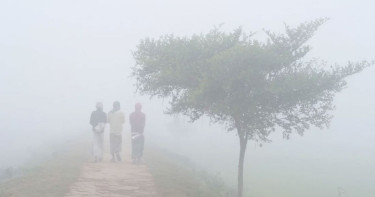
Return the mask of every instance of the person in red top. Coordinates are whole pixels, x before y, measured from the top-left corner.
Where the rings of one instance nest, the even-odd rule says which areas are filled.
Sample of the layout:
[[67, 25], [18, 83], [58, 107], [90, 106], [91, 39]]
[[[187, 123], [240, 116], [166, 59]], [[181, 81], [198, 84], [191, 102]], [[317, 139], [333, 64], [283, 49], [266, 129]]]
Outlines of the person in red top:
[[145, 141], [143, 133], [144, 133], [145, 121], [145, 114], [141, 112], [142, 106], [140, 103], [136, 103], [138, 104], [135, 104], [135, 112], [131, 113], [129, 117], [131, 129], [132, 147], [132, 157], [133, 163], [140, 163], [141, 161], [141, 157], [143, 156], [144, 142]]

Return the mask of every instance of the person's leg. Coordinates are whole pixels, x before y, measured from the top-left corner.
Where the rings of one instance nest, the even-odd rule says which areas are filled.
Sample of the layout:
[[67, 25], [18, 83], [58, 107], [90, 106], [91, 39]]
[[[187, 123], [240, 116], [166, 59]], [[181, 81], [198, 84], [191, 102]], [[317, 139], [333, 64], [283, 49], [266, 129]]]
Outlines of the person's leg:
[[94, 162], [95, 164], [98, 160], [99, 147], [98, 134], [94, 132], [93, 133], [93, 140], [92, 151], [94, 159], [93, 163]]
[[134, 164], [135, 161], [136, 155], [136, 141], [134, 140], [137, 140], [132, 138], [131, 140], [132, 152], [131, 156]]
[[137, 164], [141, 163], [140, 162], [142, 147], [142, 136], [138, 136], [137, 141], [136, 139], [135, 152], [135, 159]]
[[99, 148], [98, 161], [102, 161], [103, 160], [104, 146], [104, 132], [103, 132], [99, 134], [99, 140], [98, 138], [99, 142], [98, 147]]
[[119, 152], [116, 153], [117, 161], [122, 161], [122, 159]]
[[139, 151], [139, 158], [142, 158], [143, 154], [144, 148], [145, 139], [143, 135], [142, 135], [140, 140]]
[[116, 150], [117, 161], [121, 161], [122, 160], [120, 154], [120, 153], [122, 150], [122, 135], [118, 135], [120, 136], [117, 136], [117, 152]]
[[115, 162], [115, 136], [112, 134], [110, 134], [110, 151], [112, 156], [111, 161], [111, 162]]

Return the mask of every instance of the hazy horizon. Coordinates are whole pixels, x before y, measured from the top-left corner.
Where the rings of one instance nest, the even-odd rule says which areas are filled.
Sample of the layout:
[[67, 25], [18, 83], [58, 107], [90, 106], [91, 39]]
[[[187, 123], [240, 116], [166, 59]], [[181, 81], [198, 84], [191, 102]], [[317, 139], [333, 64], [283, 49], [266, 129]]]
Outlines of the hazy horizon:
[[[60, 143], [78, 136], [90, 136], [89, 116], [97, 101], [104, 102], [104, 111], [110, 111], [113, 101], [119, 100], [127, 117], [137, 102], [141, 102], [147, 117], [146, 133], [151, 140], [170, 150], [183, 154], [202, 167], [223, 177], [228, 184], [235, 184], [238, 154], [238, 145], [235, 133], [228, 133], [219, 125], [210, 125], [205, 118], [191, 124], [185, 116], [164, 116], [163, 111], [169, 104], [165, 101], [138, 95], [134, 86], [135, 80], [130, 77], [131, 67], [135, 64], [132, 54], [140, 40], [148, 37], [155, 38], [167, 34], [182, 36], [204, 33], [221, 24], [224, 31], [231, 31], [241, 26], [245, 32], [255, 32], [255, 38], [264, 39], [263, 29], [279, 32], [283, 32], [284, 23], [292, 26], [322, 17], [328, 17], [329, 21], [320, 28], [309, 43], [314, 47], [307, 58], [315, 57], [333, 64], [343, 65], [349, 61], [375, 60], [375, 1], [326, 1], [288, 0], [283, 2], [272, 0], [259, 2], [237, 1], [133, 1], [48, 1], [38, 0], [34, 1], [0, 1], [0, 103], [1, 107], [0, 114], [0, 169], [20, 165], [32, 157], [32, 151], [45, 150], [52, 144]], [[291, 140], [283, 140], [277, 132], [272, 136], [273, 142], [260, 147], [252, 142], [249, 145], [246, 158], [245, 183], [252, 196], [260, 197], [285, 196], [337, 196], [337, 187], [343, 187], [346, 192], [343, 196], [348, 197], [375, 195], [375, 98], [375, 70], [373, 65], [359, 74], [349, 77], [347, 87], [335, 97], [336, 110], [330, 128], [323, 130], [313, 128], [305, 132], [305, 136], [293, 135]], [[129, 132], [129, 126], [126, 122], [124, 132]]]

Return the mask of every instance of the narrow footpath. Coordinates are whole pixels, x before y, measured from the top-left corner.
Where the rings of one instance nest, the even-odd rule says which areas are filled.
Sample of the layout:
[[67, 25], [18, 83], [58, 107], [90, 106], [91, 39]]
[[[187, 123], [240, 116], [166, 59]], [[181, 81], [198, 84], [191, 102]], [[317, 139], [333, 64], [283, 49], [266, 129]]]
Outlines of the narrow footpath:
[[130, 157], [130, 146], [128, 141], [126, 141], [121, 156], [123, 157], [122, 162], [115, 162], [117, 163], [110, 162], [110, 156], [107, 150], [104, 156], [104, 161], [99, 163], [88, 163], [83, 166], [81, 173], [77, 181], [70, 186], [70, 190], [65, 197], [158, 197], [152, 176], [149, 172], [148, 167], [142, 164], [138, 165], [132, 164]]

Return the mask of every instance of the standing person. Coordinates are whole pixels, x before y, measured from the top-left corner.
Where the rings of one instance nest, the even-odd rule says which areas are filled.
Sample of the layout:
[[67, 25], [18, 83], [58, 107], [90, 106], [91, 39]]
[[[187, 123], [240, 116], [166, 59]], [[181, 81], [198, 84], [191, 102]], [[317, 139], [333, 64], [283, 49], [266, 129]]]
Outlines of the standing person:
[[104, 136], [103, 138], [104, 132], [105, 124], [107, 121], [107, 116], [105, 112], [103, 112], [103, 104], [99, 101], [96, 105], [96, 111], [91, 112], [90, 120], [90, 124], [92, 127], [93, 133], [94, 135], [93, 148], [94, 162], [102, 161], [103, 155], [103, 144]]
[[122, 135], [123, 125], [125, 121], [125, 117], [123, 112], [120, 111], [120, 103], [116, 100], [113, 104], [113, 109], [109, 112], [108, 117], [108, 121], [110, 125], [110, 149], [112, 156], [111, 162], [112, 161], [113, 162], [117, 161], [121, 161], [121, 157], [120, 154], [122, 147]]
[[142, 105], [138, 102], [135, 106], [135, 110], [129, 117], [131, 128], [132, 148], [132, 157], [133, 163], [140, 163], [141, 161], [141, 157], [143, 156], [144, 142], [145, 141], [143, 133], [144, 133], [145, 121], [145, 114], [141, 112]]

